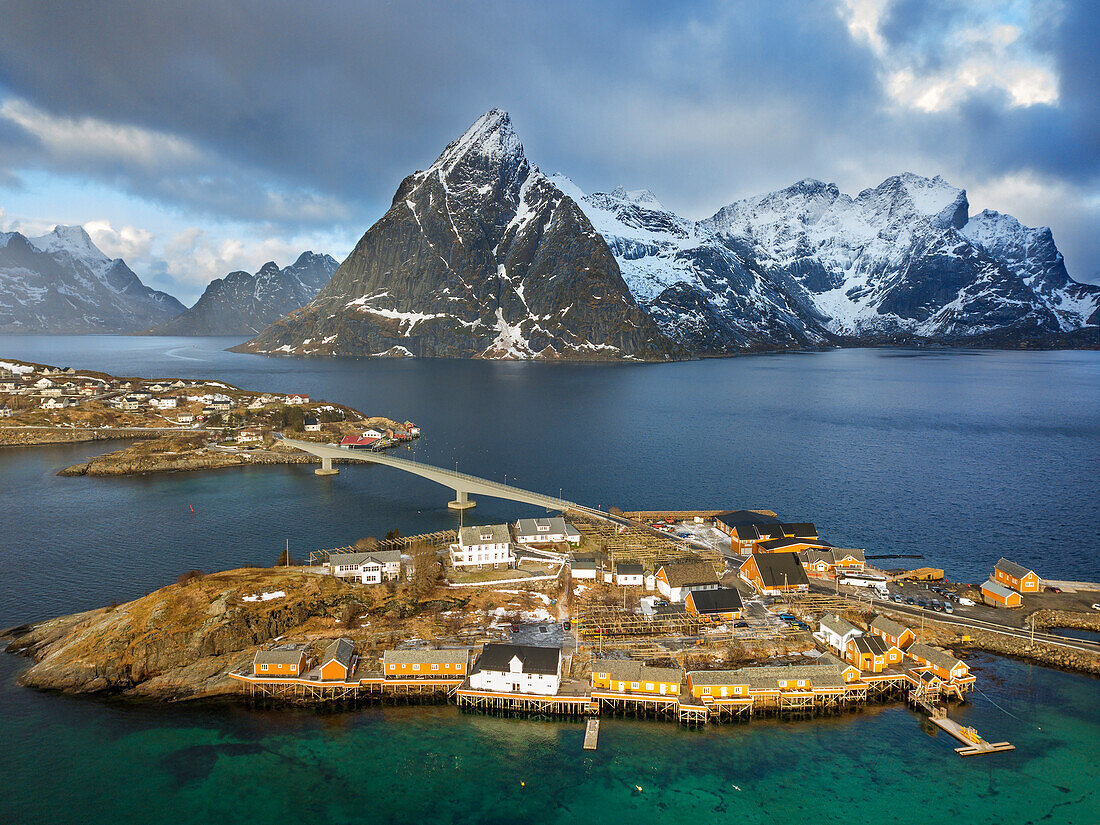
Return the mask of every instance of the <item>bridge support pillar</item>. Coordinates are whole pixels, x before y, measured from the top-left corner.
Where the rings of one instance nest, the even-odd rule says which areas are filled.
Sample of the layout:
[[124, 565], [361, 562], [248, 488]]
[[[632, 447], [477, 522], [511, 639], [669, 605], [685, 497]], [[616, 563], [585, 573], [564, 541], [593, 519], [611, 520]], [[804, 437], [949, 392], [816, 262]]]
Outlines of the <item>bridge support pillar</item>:
[[339, 473], [339, 469], [332, 466], [332, 457], [322, 457], [322, 466], [314, 471], [317, 476], [324, 476], [335, 475]]
[[466, 510], [472, 508], [476, 505], [475, 501], [469, 499], [467, 491], [461, 490], [456, 490], [456, 499], [452, 501], [448, 502], [448, 507], [453, 510]]

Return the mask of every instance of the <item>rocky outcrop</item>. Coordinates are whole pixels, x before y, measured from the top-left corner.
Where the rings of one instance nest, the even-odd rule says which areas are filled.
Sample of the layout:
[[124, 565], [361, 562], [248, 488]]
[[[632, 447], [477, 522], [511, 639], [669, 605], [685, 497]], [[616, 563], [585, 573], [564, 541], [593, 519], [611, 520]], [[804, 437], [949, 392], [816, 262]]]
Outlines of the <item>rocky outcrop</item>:
[[[8, 651], [30, 656], [35, 663], [19, 677], [20, 683], [32, 687], [74, 693], [118, 693], [136, 697], [182, 699], [212, 696], [235, 690], [228, 671], [250, 660], [256, 649], [274, 639], [301, 628], [313, 617], [331, 614], [352, 597], [353, 589], [336, 578], [274, 568], [228, 571], [169, 586], [122, 605], [68, 616], [8, 631]], [[245, 601], [246, 596], [283, 591], [285, 595], [268, 600]]]
[[306, 251], [293, 264], [280, 269], [275, 262], [265, 263], [254, 275], [241, 271], [230, 272], [225, 278], [212, 280], [196, 304], [165, 324], [147, 331], [155, 335], [254, 335], [281, 317], [307, 304], [330, 279], [339, 264], [330, 256]]
[[459, 139], [451, 143], [428, 169], [408, 176], [401, 184], [387, 213], [364, 235], [330, 281], [309, 305], [276, 322], [238, 350], [251, 352], [344, 355], [370, 355], [508, 359], [663, 360], [681, 354], [634, 299], [621, 276], [616, 259], [575, 202], [528, 162], [507, 113], [494, 109], [477, 120]]
[[132, 332], [163, 323], [184, 311], [183, 305], [171, 295], [146, 287], [122, 259], [111, 259], [95, 246], [81, 226], [57, 226], [48, 234], [30, 239], [19, 233], [0, 233], [0, 333], [91, 333]]

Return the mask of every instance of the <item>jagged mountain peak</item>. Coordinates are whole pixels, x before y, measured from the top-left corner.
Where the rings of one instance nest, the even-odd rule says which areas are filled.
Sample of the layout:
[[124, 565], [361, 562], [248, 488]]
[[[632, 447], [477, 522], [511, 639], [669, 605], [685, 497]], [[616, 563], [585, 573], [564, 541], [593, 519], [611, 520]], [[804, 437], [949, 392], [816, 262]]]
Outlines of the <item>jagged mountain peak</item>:
[[263, 264], [257, 272], [257, 276], [266, 276], [276, 274], [281, 271], [277, 263], [273, 261], [268, 261]]
[[870, 220], [895, 221], [899, 219], [906, 220], [916, 217], [926, 219], [937, 228], [953, 227], [958, 229], [965, 225], [969, 214], [969, 205], [965, 190], [952, 186], [939, 175], [929, 178], [910, 172], [906, 172], [886, 179], [876, 187], [863, 190], [856, 198], [856, 203], [866, 211]]
[[470, 165], [484, 169], [499, 167], [511, 169], [519, 167], [524, 159], [523, 145], [512, 125], [510, 115], [503, 110], [494, 108], [489, 110], [472, 123], [462, 135], [447, 146], [428, 170], [448, 176], [461, 165]]
[[622, 186], [617, 186], [608, 194], [613, 198], [631, 203], [642, 208], [658, 211], [666, 211], [664, 207], [654, 194], [649, 189], [629, 190]]
[[28, 238], [29, 242], [41, 251], [49, 253], [68, 253], [75, 258], [91, 262], [106, 263], [111, 259], [96, 246], [82, 225], [66, 225], [58, 224], [49, 232], [37, 237]]

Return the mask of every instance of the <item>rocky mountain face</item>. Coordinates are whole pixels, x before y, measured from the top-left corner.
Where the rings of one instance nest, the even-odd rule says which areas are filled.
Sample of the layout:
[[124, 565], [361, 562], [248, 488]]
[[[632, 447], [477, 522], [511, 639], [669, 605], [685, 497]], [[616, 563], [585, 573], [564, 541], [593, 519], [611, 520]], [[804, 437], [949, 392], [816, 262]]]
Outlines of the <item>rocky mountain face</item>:
[[171, 295], [146, 287], [121, 258], [112, 260], [96, 247], [82, 226], [58, 226], [42, 237], [28, 238], [19, 233], [0, 233], [0, 333], [87, 333], [132, 332], [163, 323], [184, 311], [183, 305]]
[[878, 343], [898, 341], [1025, 343], [1055, 342], [1087, 326], [1100, 324], [1100, 287], [1073, 282], [1048, 230], [1023, 227], [1012, 217], [988, 211], [970, 218], [965, 192], [937, 179], [904, 173], [850, 198], [833, 185], [807, 179], [780, 191], [735, 202], [704, 221], [690, 222], [663, 208], [651, 193], [622, 190], [585, 195], [564, 177], [553, 180], [578, 203], [614, 252], [629, 288], [669, 337], [700, 355], [796, 347], [827, 343]]
[[482, 116], [427, 169], [408, 176], [401, 184], [387, 213], [365, 234], [329, 282], [307, 306], [277, 321], [240, 349], [253, 352], [354, 355], [394, 355], [436, 357], [657, 360], [680, 356], [681, 351], [634, 300], [610, 248], [575, 202], [528, 161], [507, 114], [495, 109]]
[[225, 278], [212, 280], [196, 304], [161, 326], [148, 330], [151, 335], [254, 335], [284, 315], [307, 304], [330, 279], [339, 264], [330, 256], [306, 251], [292, 264], [282, 269], [274, 262], [265, 263], [254, 275], [241, 271], [230, 272]]

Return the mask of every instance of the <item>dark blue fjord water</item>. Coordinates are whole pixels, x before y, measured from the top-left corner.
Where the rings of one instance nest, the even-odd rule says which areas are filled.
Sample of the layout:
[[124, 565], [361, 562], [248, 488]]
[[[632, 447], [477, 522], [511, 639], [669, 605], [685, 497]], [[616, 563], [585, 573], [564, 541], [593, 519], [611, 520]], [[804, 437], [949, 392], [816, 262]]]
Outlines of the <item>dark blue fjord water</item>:
[[[1019, 558], [1051, 578], [1100, 580], [1100, 354], [860, 350], [702, 361], [669, 365], [560, 365], [470, 362], [274, 359], [223, 352], [236, 340], [96, 337], [0, 337], [0, 359], [11, 357], [146, 376], [211, 377], [254, 389], [306, 392], [377, 414], [413, 419], [425, 429], [411, 456], [604, 507], [768, 507], [792, 520], [815, 520], [825, 538], [874, 553], [918, 553], [964, 580], [981, 580], [1000, 555]], [[606, 722], [597, 754], [581, 754], [582, 726], [459, 715], [453, 708], [378, 710], [339, 714], [252, 711], [240, 706], [144, 707], [34, 693], [14, 685], [24, 661], [0, 656], [0, 822], [186, 822], [296, 816], [315, 822], [571, 822], [586, 814], [628, 816], [635, 821], [850, 822], [853, 804], [878, 821], [892, 821], [919, 800], [921, 815], [978, 822], [1096, 822], [1100, 681], [987, 657], [975, 660], [983, 691], [958, 715], [981, 731], [1019, 745], [1013, 754], [963, 761], [904, 707], [887, 707], [820, 723], [760, 723], [695, 732], [657, 723]], [[85, 445], [0, 450], [0, 627], [141, 595], [192, 568], [209, 570], [273, 561], [288, 538], [298, 554], [388, 530], [423, 531], [453, 525], [443, 488], [380, 467], [347, 467], [335, 478], [317, 479], [309, 467], [275, 467], [116, 479], [57, 478], [55, 471], [109, 446]], [[530, 510], [483, 498], [474, 512], [478, 520], [513, 518]]]

